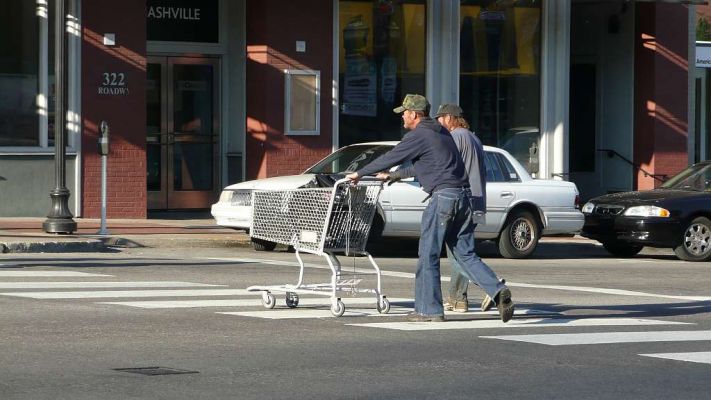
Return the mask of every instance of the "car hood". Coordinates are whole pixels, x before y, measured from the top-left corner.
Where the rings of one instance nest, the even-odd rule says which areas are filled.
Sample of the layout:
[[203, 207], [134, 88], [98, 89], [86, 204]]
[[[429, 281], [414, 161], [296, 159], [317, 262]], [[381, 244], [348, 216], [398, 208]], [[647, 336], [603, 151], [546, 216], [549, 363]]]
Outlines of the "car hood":
[[675, 199], [693, 197], [705, 194], [702, 192], [696, 192], [683, 190], [665, 189], [656, 189], [654, 190], [642, 191], [624, 192], [605, 195], [592, 199], [595, 203], [618, 204], [624, 205], [645, 203], [654, 204], [658, 204], [666, 201]]
[[310, 182], [314, 178], [315, 174], [301, 174], [299, 175], [283, 176], [246, 181], [231, 185], [226, 187], [225, 190], [239, 190], [237, 189], [246, 190], [244, 189], [253, 190], [255, 189], [262, 190], [296, 189], [303, 186]]

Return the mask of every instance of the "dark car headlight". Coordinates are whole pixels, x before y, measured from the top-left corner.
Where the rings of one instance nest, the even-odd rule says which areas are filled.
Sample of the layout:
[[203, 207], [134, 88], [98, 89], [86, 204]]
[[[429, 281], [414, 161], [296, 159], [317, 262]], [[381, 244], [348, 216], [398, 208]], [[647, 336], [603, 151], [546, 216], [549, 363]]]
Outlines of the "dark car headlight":
[[636, 206], [625, 209], [623, 215], [627, 216], [646, 217], [656, 217], [667, 218], [670, 216], [670, 212], [667, 209], [656, 206]]

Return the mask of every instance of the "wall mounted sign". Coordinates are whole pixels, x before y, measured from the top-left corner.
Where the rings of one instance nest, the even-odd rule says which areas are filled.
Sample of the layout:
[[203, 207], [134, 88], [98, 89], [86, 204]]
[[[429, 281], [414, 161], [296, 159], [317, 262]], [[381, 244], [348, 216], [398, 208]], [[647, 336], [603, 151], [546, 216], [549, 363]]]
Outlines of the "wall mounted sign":
[[127, 85], [126, 74], [122, 72], [104, 72], [101, 76], [100, 84], [98, 88], [98, 95], [129, 95], [130, 91]]
[[705, 68], [711, 68], [711, 43], [702, 43], [696, 42], [696, 53], [695, 57], [696, 61], [695, 63], [696, 67]]
[[218, 0], [147, 0], [147, 39], [153, 41], [194, 42], [215, 43], [219, 42], [219, 13]]

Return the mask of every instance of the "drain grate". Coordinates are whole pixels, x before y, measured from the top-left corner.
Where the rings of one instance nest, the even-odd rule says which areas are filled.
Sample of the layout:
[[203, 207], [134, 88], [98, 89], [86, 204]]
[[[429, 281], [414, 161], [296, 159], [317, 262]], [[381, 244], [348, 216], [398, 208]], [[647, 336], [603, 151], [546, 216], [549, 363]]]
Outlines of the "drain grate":
[[161, 367], [138, 367], [134, 368], [118, 368], [114, 369], [115, 371], [131, 373], [153, 376], [158, 375], [190, 374], [200, 373], [197, 371], [193, 371], [177, 369], [173, 368]]

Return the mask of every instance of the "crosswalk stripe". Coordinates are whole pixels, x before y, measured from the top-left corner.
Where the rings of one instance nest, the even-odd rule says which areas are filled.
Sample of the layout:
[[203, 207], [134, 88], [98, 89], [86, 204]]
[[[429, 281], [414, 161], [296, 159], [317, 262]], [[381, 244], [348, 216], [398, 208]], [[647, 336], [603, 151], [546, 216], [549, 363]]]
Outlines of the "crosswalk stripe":
[[[554, 285], [545, 285], [522, 283], [507, 281], [507, 286], [514, 288], [526, 288], [545, 289], [592, 293], [597, 293], [622, 296], [645, 297], [671, 299], [686, 301], [710, 301], [711, 297], [707, 296], [691, 296], [660, 294], [616, 289], [578, 286]], [[210, 257], [209, 260], [215, 260], [239, 263], [250, 263], [274, 266], [290, 266], [299, 267], [298, 262], [293, 262], [267, 259], [249, 258], [228, 258]], [[381, 276], [387, 276], [414, 279], [416, 274], [396, 271], [381, 270]], [[329, 266], [321, 264], [308, 263], [304, 263], [305, 267], [309, 268], [330, 270]], [[353, 272], [360, 273], [373, 273], [373, 269], [361, 268], [356, 268]], [[450, 277], [446, 276], [441, 276], [441, 281], [446, 282], [450, 281]]]
[[[333, 317], [329, 309], [325, 308], [318, 309], [297, 307], [296, 309], [287, 309], [256, 311], [232, 312], [217, 312], [221, 314], [251, 317], [269, 319], [299, 319], [320, 318]], [[381, 314], [374, 308], [362, 309], [358, 308], [354, 309], [347, 307], [344, 316], [357, 317], [382, 316], [401, 317], [414, 309], [411, 307], [404, 307], [392, 306], [390, 312], [386, 314]], [[457, 313], [448, 311], [444, 314], [452, 316], [464, 316], [487, 315], [498, 316], [498, 312], [494, 311], [489, 311], [484, 313], [479, 311], [464, 313]], [[526, 314], [530, 315], [543, 314], [551, 314], [545, 311], [520, 309], [515, 311], [517, 315], [521, 315]]]
[[24, 270], [20, 271], [0, 271], [0, 277], [112, 277], [113, 275], [80, 272], [70, 271], [29, 271]]
[[[480, 336], [483, 338], [516, 341], [556, 346], [625, 343], [662, 342], [703, 341], [711, 340], [711, 331], [664, 331], [642, 332], [611, 332], [589, 333], [559, 334], [537, 335], [517, 335], [495, 336]], [[670, 324], [683, 324], [681, 323], [667, 323]]]
[[[410, 331], [437, 330], [472, 329], [511, 328], [520, 328], [577, 327], [606, 326], [660, 325], [674, 325], [686, 323], [644, 319], [624, 318], [583, 318], [579, 319], [569, 318], [533, 318], [529, 319], [517, 319], [504, 323], [497, 319], [475, 320], [452, 320], [437, 323], [431, 322], [397, 322], [350, 324], [355, 326]], [[505, 336], [485, 337], [498, 339], [507, 338], [515, 338], [520, 336], [514, 335], [512, 336]], [[545, 337], [549, 335], [529, 335]]]
[[[230, 312], [217, 312], [221, 314], [259, 318], [268, 319], [303, 319], [330, 318], [334, 317], [328, 308], [314, 309], [302, 309], [293, 310], [289, 309], [270, 310], [262, 311]], [[346, 310], [341, 318], [352, 317], [392, 316], [402, 316], [412, 309], [405, 308], [396, 310], [392, 310], [387, 314], [381, 314], [374, 308], [367, 309], [361, 308], [346, 308]]]
[[163, 287], [217, 287], [226, 285], [207, 284], [190, 282], [168, 281], [136, 281], [132, 282], [128, 281], [120, 282], [83, 282], [77, 281], [75, 282], [0, 282], [0, 289], [59, 289], [82, 288], [116, 288]]
[[186, 290], [136, 290], [114, 291], [79, 291], [57, 292], [12, 292], [0, 293], [0, 295], [29, 298], [38, 299], [73, 299], [96, 298], [117, 298], [140, 297], [187, 297], [210, 296], [239, 296], [252, 295], [254, 294], [244, 289], [190, 289]]
[[[262, 306], [261, 297], [258, 297], [250, 299], [230, 300], [188, 300], [166, 301], [144, 301], [122, 302], [101, 302], [100, 304], [120, 305], [139, 308], [154, 309], [187, 308], [212, 307], [253, 307]], [[301, 297], [299, 301], [299, 305], [319, 305], [328, 306], [330, 302], [329, 298], [325, 297], [319, 298], [305, 298]], [[374, 297], [372, 298], [341, 298], [346, 306], [358, 304], [372, 304], [374, 308], [376, 301]], [[389, 298], [391, 304], [403, 303], [412, 304], [413, 299], [397, 298]], [[278, 307], [284, 304], [282, 298], [277, 298]]]
[[699, 363], [711, 364], [711, 352], [688, 352], [684, 353], [667, 353], [645, 354], [639, 354], [641, 356], [666, 359], [680, 361]]

